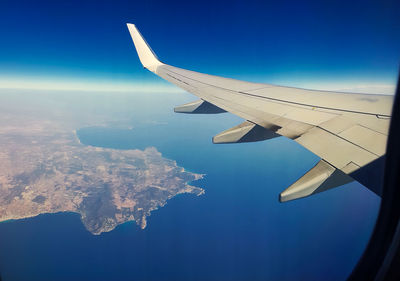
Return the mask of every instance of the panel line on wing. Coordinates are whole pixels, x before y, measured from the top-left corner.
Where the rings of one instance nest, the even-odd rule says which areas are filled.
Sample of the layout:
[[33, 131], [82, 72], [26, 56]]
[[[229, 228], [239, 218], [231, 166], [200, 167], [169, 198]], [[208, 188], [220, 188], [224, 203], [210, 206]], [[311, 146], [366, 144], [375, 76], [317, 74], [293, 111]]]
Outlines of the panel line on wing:
[[318, 128], [322, 130], [327, 132], [328, 133], [345, 141], [350, 143], [351, 144], [360, 148], [378, 157], [382, 156], [380, 155], [379, 155], [367, 149], [366, 148], [359, 145], [351, 141], [350, 140], [343, 137], [338, 134], [335, 134], [319, 126], [315, 126]]
[[[241, 91], [237, 91], [219, 86], [214, 85], [206, 83], [186, 76], [179, 73], [177, 73], [169, 69], [165, 69], [165, 70], [181, 76], [187, 79], [206, 85], [237, 93], [244, 95], [261, 98], [263, 99], [274, 100], [280, 102], [298, 105], [303, 106], [328, 110], [338, 111], [358, 114], [371, 115], [377, 117], [378, 115], [382, 117], [390, 118], [390, 115], [380, 114], [368, 112], [350, 110], [337, 108], [328, 107], [317, 105], [302, 103], [280, 99], [269, 97], [254, 94], [248, 93]], [[173, 76], [169, 75], [179, 81], [181, 81], [180, 80]], [[266, 88], [273, 88], [273, 86], [267, 86]], [[259, 88], [261, 89], [257, 89], [257, 90], [264, 89], [264, 88]], [[254, 92], [254, 89], [250, 90]], [[274, 86], [277, 87], [279, 86]]]

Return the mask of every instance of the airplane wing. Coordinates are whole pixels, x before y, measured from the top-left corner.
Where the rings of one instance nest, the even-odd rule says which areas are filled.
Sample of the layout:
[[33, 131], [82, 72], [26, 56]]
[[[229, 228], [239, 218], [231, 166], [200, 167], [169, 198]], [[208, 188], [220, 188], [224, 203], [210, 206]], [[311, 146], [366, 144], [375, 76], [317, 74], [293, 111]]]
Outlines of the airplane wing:
[[393, 96], [383, 95], [358, 94], [313, 90], [257, 83], [253, 83], [205, 74], [179, 68], [162, 63], [151, 49], [134, 24], [127, 24], [140, 60], [143, 66], [160, 77], [197, 96], [199, 100], [174, 108], [175, 112], [186, 113], [201, 113], [205, 114], [230, 112], [246, 120], [246, 121], [213, 137], [213, 143], [233, 143], [259, 141], [281, 136], [290, 138], [320, 157], [320, 161], [304, 175], [280, 194], [279, 200], [283, 202], [304, 197], [342, 185], [355, 179], [380, 196], [380, 182], [383, 165], [393, 100]]

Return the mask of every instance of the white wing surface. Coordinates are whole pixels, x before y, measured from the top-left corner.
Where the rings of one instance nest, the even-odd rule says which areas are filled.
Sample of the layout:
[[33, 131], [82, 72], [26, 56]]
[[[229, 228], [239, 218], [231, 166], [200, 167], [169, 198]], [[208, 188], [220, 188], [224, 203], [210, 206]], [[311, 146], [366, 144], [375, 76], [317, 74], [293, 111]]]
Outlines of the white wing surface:
[[302, 177], [280, 194], [279, 199], [283, 202], [311, 195], [347, 183], [354, 178], [379, 195], [380, 191], [380, 179], [383, 165], [393, 100], [393, 96], [383, 95], [357, 94], [312, 90], [248, 82], [200, 73], [171, 66], [160, 62], [134, 24], [127, 24], [142, 65], [157, 75], [200, 98], [198, 101], [176, 107], [174, 111], [185, 113], [218, 113], [228, 111], [246, 120], [245, 122], [214, 137], [214, 143], [233, 143], [264, 140], [279, 136], [289, 137], [320, 157], [321, 161]]

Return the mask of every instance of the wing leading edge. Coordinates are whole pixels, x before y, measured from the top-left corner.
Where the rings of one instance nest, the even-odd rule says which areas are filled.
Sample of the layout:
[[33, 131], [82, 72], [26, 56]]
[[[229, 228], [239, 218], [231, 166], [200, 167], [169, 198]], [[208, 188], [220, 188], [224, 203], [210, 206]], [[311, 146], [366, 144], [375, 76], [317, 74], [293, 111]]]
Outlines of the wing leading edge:
[[379, 182], [373, 179], [380, 178], [383, 170], [382, 160], [384, 156], [393, 100], [393, 96], [381, 95], [357, 94], [312, 90], [248, 82], [200, 73], [175, 67], [162, 63], [133, 24], [127, 24], [141, 63], [146, 68], [162, 78], [197, 96], [201, 99], [192, 103], [176, 107], [174, 111], [184, 113], [219, 113], [228, 111], [246, 120], [244, 123], [223, 132], [213, 138], [214, 143], [226, 143], [256, 141], [268, 139], [278, 136], [285, 136], [295, 141], [323, 159], [293, 184], [280, 194], [279, 199], [283, 202], [304, 197], [342, 185], [355, 179], [380, 196]]

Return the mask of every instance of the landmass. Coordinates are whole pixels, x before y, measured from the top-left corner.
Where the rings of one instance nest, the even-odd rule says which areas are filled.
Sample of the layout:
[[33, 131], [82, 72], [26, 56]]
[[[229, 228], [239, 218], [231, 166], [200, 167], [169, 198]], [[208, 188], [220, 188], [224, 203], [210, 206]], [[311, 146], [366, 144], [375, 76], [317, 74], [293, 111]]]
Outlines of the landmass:
[[44, 213], [73, 212], [80, 213], [82, 221], [87, 230], [94, 234], [112, 231], [116, 226], [128, 221], [135, 221], [143, 230], [146, 226], [148, 217], [152, 211], [164, 206], [169, 199], [179, 194], [188, 193], [199, 195], [204, 193], [203, 189], [190, 185], [191, 181], [201, 179], [203, 175], [186, 171], [174, 161], [163, 157], [153, 146], [142, 150], [122, 150], [94, 147], [81, 144], [74, 131], [62, 126], [54, 120], [29, 117], [25, 118], [3, 114], [0, 128], [0, 221], [28, 218]]

